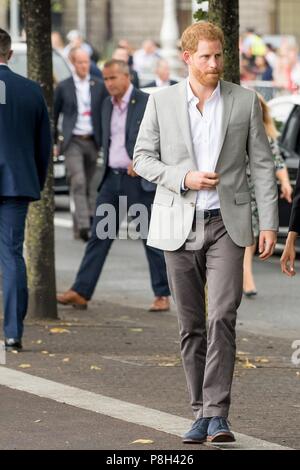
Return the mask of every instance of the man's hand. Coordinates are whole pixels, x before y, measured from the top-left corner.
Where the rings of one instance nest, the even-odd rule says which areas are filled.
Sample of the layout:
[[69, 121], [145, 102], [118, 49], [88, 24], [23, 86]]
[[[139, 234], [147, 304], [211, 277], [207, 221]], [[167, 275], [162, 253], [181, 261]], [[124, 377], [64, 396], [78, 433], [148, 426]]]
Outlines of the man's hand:
[[218, 173], [207, 172], [191, 171], [186, 174], [184, 182], [184, 186], [188, 189], [195, 190], [212, 190], [216, 188], [220, 181]]
[[57, 145], [54, 145], [53, 148], [53, 156], [57, 158], [59, 155], [59, 150]]
[[130, 164], [127, 169], [127, 174], [132, 177], [137, 177], [138, 175], [133, 169], [133, 164]]
[[265, 260], [269, 258], [273, 253], [274, 251], [277, 238], [276, 231], [266, 230], [265, 231], [261, 231], [259, 237], [259, 253], [260, 253], [259, 257], [261, 260]]
[[297, 237], [297, 233], [295, 232], [289, 232], [284, 250], [280, 260], [281, 265], [281, 269], [283, 273], [290, 277], [294, 276], [296, 273], [294, 265], [296, 256], [295, 246], [295, 242]]

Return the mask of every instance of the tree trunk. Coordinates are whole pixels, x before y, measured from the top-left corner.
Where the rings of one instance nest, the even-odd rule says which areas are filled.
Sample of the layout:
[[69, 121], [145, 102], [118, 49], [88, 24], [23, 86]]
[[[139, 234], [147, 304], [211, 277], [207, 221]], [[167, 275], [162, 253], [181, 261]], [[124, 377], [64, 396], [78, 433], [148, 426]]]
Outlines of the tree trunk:
[[[31, 203], [27, 219], [26, 236], [26, 255], [29, 292], [29, 302], [28, 313], [31, 317], [40, 318], [57, 318], [54, 242], [54, 223], [53, 162], [51, 158], [47, 178], [41, 201]], [[41, 85], [46, 100], [50, 116], [52, 116], [53, 92], [52, 58], [51, 35], [51, 0], [22, 0], [22, 9], [24, 17], [27, 40], [28, 77]]]
[[225, 46], [224, 50], [225, 54], [225, 59], [224, 78], [225, 80], [239, 84], [240, 82], [239, 53], [239, 0], [209, 0], [209, 12], [208, 19], [219, 26], [223, 30], [225, 38]]

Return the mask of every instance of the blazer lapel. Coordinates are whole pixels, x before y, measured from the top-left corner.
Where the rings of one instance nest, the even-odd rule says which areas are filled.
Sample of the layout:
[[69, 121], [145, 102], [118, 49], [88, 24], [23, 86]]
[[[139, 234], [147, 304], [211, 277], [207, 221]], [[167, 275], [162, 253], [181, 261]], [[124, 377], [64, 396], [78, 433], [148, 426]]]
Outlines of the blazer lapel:
[[110, 130], [113, 107], [110, 96], [109, 98], [108, 96], [103, 103], [102, 122], [102, 128], [103, 144], [103, 148], [106, 160], [108, 159], [108, 155], [110, 143]]
[[184, 141], [189, 153], [191, 158], [196, 166], [196, 160], [194, 152], [192, 139], [189, 118], [188, 111], [188, 107], [186, 85], [186, 79], [179, 84], [177, 89], [178, 93], [178, 98], [175, 98], [175, 103], [178, 121], [179, 121], [181, 131], [183, 135]]
[[97, 91], [95, 86], [96, 82], [91, 78], [90, 80], [90, 84], [91, 102], [91, 108], [93, 111], [96, 100], [96, 95]]
[[134, 114], [136, 107], [136, 102], [137, 102], [135, 90], [134, 88], [130, 97], [130, 101], [129, 102], [127, 115], [126, 122], [126, 140], [127, 142], [127, 137], [129, 132], [131, 120]]
[[220, 156], [227, 130], [230, 119], [233, 103], [234, 99], [233, 97], [232, 90], [228, 85], [226, 82], [222, 81], [220, 82], [221, 90], [221, 95], [223, 103], [222, 116], [222, 120], [221, 133], [220, 137], [218, 153], [217, 152], [218, 157], [217, 164]]

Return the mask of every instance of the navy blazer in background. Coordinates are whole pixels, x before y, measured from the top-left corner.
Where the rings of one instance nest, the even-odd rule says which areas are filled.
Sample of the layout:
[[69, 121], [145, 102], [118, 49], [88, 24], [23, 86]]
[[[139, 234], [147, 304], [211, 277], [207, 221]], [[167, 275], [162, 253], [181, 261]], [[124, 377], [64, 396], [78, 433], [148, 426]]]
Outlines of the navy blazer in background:
[[[152, 87], [157, 87], [157, 84], [155, 80], [150, 82], [146, 85], [145, 84], [145, 88]], [[174, 80], [170, 80], [169, 86], [171, 86], [177, 84], [178, 82]]]
[[[63, 114], [62, 131], [64, 141], [62, 149], [64, 151], [70, 142], [77, 121], [78, 113], [78, 109], [76, 91], [75, 85], [73, 77], [71, 77], [59, 83], [55, 91], [54, 100], [54, 139], [56, 144], [59, 136], [57, 127], [60, 114]], [[91, 96], [91, 101], [92, 121], [94, 133], [94, 139], [99, 149], [101, 145], [101, 110], [103, 101], [108, 94], [105, 87], [104, 83], [96, 77], [91, 76], [90, 82]]]
[[[146, 107], [149, 95], [135, 88], [133, 88], [128, 107], [126, 126], [126, 137], [125, 144], [128, 155], [130, 159], [133, 159], [134, 148], [139, 130]], [[108, 169], [111, 128], [111, 120], [113, 108], [111, 97], [108, 97], [104, 100], [102, 112], [102, 142], [104, 158], [104, 175], [101, 183], [98, 189], [99, 191]], [[141, 178], [141, 184], [143, 189], [148, 192], [155, 191], [156, 185]]]
[[45, 101], [40, 86], [36, 83], [13, 72], [6, 66], [0, 65], [0, 81], [5, 82], [6, 104], [0, 104], [0, 197], [18, 197], [30, 200], [38, 200], [46, 179], [49, 160], [51, 152], [51, 135], [49, 117]]

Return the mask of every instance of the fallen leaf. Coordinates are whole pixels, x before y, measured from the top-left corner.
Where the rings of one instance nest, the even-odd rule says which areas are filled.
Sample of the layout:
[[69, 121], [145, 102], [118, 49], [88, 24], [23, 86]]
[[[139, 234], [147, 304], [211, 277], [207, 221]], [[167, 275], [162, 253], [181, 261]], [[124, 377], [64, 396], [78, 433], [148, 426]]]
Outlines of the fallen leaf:
[[40, 423], [41, 422], [40, 418], [39, 420], [35, 420], [34, 423]]
[[247, 357], [245, 362], [244, 362], [242, 367], [246, 369], [256, 369], [256, 366], [252, 363], [250, 363]]
[[237, 350], [237, 355], [249, 355], [249, 353], [248, 352], [238, 351]]
[[130, 444], [151, 444], [155, 442], [149, 439], [139, 439], [134, 441]]
[[102, 368], [95, 365], [91, 365], [90, 368], [90, 370], [95, 370], [100, 371], [101, 369]]
[[49, 354], [49, 357], [55, 357], [55, 354]]
[[248, 342], [250, 341], [246, 338], [242, 338], [242, 341], [247, 342]]
[[36, 344], [41, 344], [44, 342], [42, 340], [38, 340], [37, 339]]
[[41, 354], [47, 355], [50, 353], [48, 351], [44, 350], [45, 351], [41, 351]]
[[19, 367], [20, 368], [26, 369], [27, 368], [31, 368], [31, 365], [29, 364], [20, 364]]
[[255, 362], [262, 363], [268, 363], [270, 362], [269, 359], [265, 358], [262, 358], [258, 357], [259, 358], [255, 358]]
[[56, 328], [52, 328], [50, 329], [50, 333], [55, 334], [71, 333], [70, 332], [70, 331], [66, 329], [57, 327]]
[[296, 373], [297, 376], [300, 376], [300, 372], [298, 370]]
[[61, 361], [64, 363], [66, 363], [70, 362], [70, 358], [65, 358]]
[[20, 352], [16, 350], [12, 350], [11, 353], [16, 354], [18, 354]]
[[135, 332], [143, 332], [143, 329], [141, 328], [130, 328], [130, 331]]

